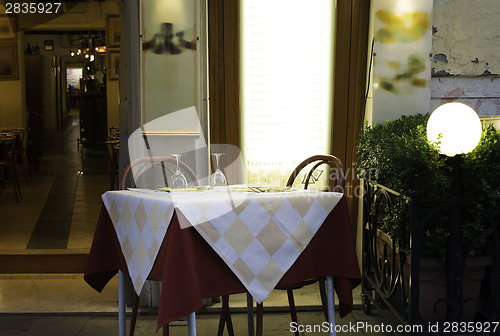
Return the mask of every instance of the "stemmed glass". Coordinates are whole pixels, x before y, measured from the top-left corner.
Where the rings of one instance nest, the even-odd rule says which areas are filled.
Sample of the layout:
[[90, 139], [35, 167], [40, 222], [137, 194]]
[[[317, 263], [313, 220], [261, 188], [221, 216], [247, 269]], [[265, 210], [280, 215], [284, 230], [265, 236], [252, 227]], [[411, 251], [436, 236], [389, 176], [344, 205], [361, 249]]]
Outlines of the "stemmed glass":
[[210, 186], [213, 190], [217, 187], [223, 187], [227, 186], [227, 181], [226, 177], [219, 167], [219, 163], [220, 157], [225, 154], [223, 153], [215, 153], [211, 154], [215, 157], [215, 170], [211, 177], [211, 181]]
[[172, 176], [170, 182], [170, 190], [173, 191], [186, 191], [187, 189], [187, 180], [183, 173], [181, 172], [180, 167], [180, 160], [181, 154], [172, 154], [172, 156], [176, 158], [176, 170], [174, 174]]

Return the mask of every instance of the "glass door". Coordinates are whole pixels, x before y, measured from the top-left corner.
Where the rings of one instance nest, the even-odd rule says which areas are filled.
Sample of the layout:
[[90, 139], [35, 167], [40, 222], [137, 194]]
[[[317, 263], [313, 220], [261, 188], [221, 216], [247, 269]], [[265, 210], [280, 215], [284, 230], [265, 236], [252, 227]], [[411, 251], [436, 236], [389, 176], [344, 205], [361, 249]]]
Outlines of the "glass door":
[[[141, 129], [136, 131], [129, 141], [129, 152], [132, 158], [148, 156], [170, 156], [174, 154], [182, 154], [182, 160], [190, 166], [201, 180], [208, 176], [208, 151], [207, 136], [208, 116], [207, 109], [206, 40], [204, 32], [205, 22], [205, 0], [148, 0], [141, 2], [141, 31], [142, 41], [141, 64], [142, 94]], [[163, 181], [163, 176], [158, 177]], [[132, 140], [134, 146], [130, 146]]]

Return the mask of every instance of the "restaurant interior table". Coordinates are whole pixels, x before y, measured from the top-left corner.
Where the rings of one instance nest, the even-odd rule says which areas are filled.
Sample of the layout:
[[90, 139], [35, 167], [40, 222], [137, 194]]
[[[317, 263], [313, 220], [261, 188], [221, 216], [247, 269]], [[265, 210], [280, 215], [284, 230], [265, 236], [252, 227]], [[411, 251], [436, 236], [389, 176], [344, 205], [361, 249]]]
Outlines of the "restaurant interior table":
[[140, 293], [146, 279], [162, 281], [157, 324], [159, 328], [177, 319], [193, 313], [202, 307], [202, 298], [249, 292], [260, 304], [275, 287], [281, 287], [322, 276], [332, 279], [339, 301], [339, 313], [342, 318], [352, 310], [352, 289], [360, 283], [360, 275], [346, 200], [341, 193], [300, 190], [277, 192], [245, 192], [228, 189], [221, 192], [211, 190], [180, 193], [156, 192], [148, 190], [109, 191], [103, 194], [103, 206], [100, 213], [84, 278], [90, 286], [100, 292], [119, 270], [130, 275], [136, 293]]

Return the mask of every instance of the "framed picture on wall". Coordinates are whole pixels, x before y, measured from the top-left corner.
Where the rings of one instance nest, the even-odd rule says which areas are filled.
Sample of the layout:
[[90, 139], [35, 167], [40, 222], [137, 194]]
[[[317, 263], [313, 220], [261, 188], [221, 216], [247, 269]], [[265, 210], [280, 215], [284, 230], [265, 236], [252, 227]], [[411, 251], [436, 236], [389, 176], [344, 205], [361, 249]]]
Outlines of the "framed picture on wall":
[[120, 39], [121, 35], [120, 26], [120, 20], [119, 16], [108, 16], [107, 19], [107, 27], [106, 34], [107, 48], [119, 47], [120, 45]]
[[0, 41], [0, 80], [14, 80], [18, 79], [18, 45], [16, 41]]
[[53, 40], [44, 40], [44, 50], [47, 51], [53, 51]]
[[8, 39], [12, 39], [12, 40], [16, 38], [16, 18], [14, 17], [10, 17], [6, 15], [0, 15], [0, 39], [3, 40]]
[[119, 51], [110, 51], [107, 56], [108, 58], [108, 62], [107, 75], [109, 79], [110, 80], [118, 80], [119, 78], [120, 59], [120, 55]]

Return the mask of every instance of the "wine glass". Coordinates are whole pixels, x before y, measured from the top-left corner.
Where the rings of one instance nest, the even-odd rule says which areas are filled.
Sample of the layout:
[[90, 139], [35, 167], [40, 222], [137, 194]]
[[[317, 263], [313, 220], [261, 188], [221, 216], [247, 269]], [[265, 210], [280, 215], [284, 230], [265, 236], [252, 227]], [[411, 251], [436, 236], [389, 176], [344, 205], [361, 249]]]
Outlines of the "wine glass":
[[223, 187], [227, 186], [227, 181], [226, 177], [219, 167], [219, 163], [220, 157], [225, 154], [223, 153], [215, 153], [211, 154], [215, 157], [215, 170], [211, 177], [211, 181], [210, 186], [213, 190], [217, 187]]
[[176, 170], [174, 174], [172, 176], [170, 182], [170, 190], [173, 191], [186, 191], [187, 189], [187, 180], [183, 173], [181, 172], [180, 167], [180, 160], [181, 154], [172, 154], [172, 156], [176, 158]]

